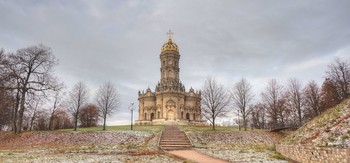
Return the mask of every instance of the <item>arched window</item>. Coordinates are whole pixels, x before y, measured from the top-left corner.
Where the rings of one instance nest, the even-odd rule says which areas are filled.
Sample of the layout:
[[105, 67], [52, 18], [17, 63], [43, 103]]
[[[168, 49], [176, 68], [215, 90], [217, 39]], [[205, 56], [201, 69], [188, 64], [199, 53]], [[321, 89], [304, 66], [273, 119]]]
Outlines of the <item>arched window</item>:
[[173, 73], [170, 69], [168, 72], [168, 76], [169, 78], [173, 78]]
[[154, 113], [151, 113], [150, 118], [151, 122], [154, 118]]
[[186, 113], [186, 119], [189, 120], [190, 120], [190, 114], [188, 113]]

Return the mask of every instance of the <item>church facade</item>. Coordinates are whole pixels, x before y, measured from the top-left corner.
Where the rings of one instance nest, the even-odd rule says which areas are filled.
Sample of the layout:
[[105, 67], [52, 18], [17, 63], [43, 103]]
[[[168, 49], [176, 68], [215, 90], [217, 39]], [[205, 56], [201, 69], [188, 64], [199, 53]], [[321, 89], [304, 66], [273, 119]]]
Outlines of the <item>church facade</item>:
[[170, 35], [168, 40], [161, 48], [160, 60], [161, 64], [160, 73], [161, 78], [153, 91], [149, 88], [145, 91], [139, 91], [138, 94], [139, 108], [138, 112], [139, 118], [136, 122], [136, 124], [143, 125], [156, 125], [179, 124], [185, 125], [188, 124], [202, 124], [201, 108], [200, 104], [201, 100], [201, 92], [191, 88], [187, 93], [185, 87], [181, 82], [179, 78], [180, 69], [179, 67], [180, 55], [178, 46], [172, 40]]

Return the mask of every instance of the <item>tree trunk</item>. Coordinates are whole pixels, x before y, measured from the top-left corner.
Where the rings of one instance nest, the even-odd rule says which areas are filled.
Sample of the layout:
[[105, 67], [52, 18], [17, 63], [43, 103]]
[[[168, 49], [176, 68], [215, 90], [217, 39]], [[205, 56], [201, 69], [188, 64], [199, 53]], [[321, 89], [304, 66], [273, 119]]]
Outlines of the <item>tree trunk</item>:
[[17, 124], [16, 126], [17, 118], [17, 113], [19, 105], [19, 99], [17, 99], [16, 102], [16, 104], [14, 108], [13, 107], [12, 118], [12, 130], [14, 133], [15, 135], [17, 131]]
[[301, 109], [299, 107], [298, 111], [299, 121], [299, 127], [302, 126], [302, 120], [301, 113]]
[[16, 97], [15, 107], [14, 107], [12, 115], [12, 129], [15, 135], [17, 131], [17, 124], [16, 126], [17, 120], [17, 116], [18, 110], [20, 103], [20, 99], [19, 90], [17, 90]]
[[103, 126], [103, 130], [106, 130], [106, 115], [104, 115], [104, 121]]
[[247, 117], [243, 115], [243, 126], [245, 131], [247, 131], [247, 126], [246, 128], [247, 125], [246, 118]]
[[22, 94], [20, 105], [20, 107], [19, 114], [17, 124], [17, 129], [15, 133], [16, 134], [17, 134], [21, 133], [23, 120], [23, 115], [25, 107], [25, 101], [26, 91], [24, 90], [23, 89], [21, 94]]
[[213, 118], [213, 124], [212, 122], [213, 126], [213, 130], [215, 130], [215, 118]]
[[52, 129], [53, 121], [53, 113], [52, 113], [49, 120], [49, 128], [48, 126], [49, 130], [54, 130]]
[[30, 128], [29, 130], [31, 131], [32, 129], [35, 117], [35, 113], [34, 113], [31, 119]]
[[76, 113], [74, 123], [74, 131], [78, 131], [77, 130], [78, 116], [78, 113]]

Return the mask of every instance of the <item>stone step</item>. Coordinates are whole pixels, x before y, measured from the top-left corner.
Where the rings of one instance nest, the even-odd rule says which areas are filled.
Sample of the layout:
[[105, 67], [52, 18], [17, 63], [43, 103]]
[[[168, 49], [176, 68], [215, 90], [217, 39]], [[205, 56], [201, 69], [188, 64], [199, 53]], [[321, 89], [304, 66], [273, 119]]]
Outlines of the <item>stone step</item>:
[[185, 141], [189, 139], [182, 138], [184, 139], [180, 139], [168, 138], [164, 138], [160, 140], [173, 141]]
[[192, 145], [188, 142], [184, 143], [176, 143], [178, 144], [170, 143], [160, 143], [160, 146], [165, 147], [163, 146], [172, 145], [187, 146], [191, 146]]
[[165, 137], [174, 138], [188, 138], [184, 135], [178, 136], [172, 136], [168, 135], [170, 136], [161, 136], [165, 138]]
[[159, 143], [166, 143], [170, 144], [168, 143], [173, 144], [185, 144], [183, 143], [191, 144], [191, 142], [189, 141], [175, 141], [177, 142], [173, 141], [162, 141]]
[[189, 140], [187, 139], [180, 139], [182, 140], [176, 139], [162, 139], [161, 142], [179, 142], [188, 141], [189, 143]]
[[161, 138], [159, 144], [160, 148], [164, 150], [175, 150], [188, 149], [192, 147], [192, 145], [187, 136], [184, 132], [179, 130], [177, 126], [166, 126], [161, 136]]
[[169, 150], [167, 151], [174, 150], [180, 150], [189, 149], [192, 147], [190, 146], [180, 146], [176, 147], [162, 147], [163, 150]]
[[173, 137], [171, 138], [183, 137], [187, 138], [187, 136], [185, 135], [162, 135], [162, 137]]
[[161, 137], [161, 139], [168, 139], [179, 140], [183, 139], [187, 140], [189, 138], [185, 137]]
[[163, 139], [159, 142], [191, 142], [187, 139], [178, 140], [168, 139]]
[[163, 139], [159, 142], [175, 142], [173, 143], [180, 142], [191, 142], [187, 139], [177, 140], [167, 139]]
[[187, 138], [187, 136], [185, 135], [172, 136], [170, 135], [164, 135], [161, 137], [165, 137], [178, 138]]
[[162, 149], [164, 147], [191, 147], [193, 146], [189, 144], [185, 145], [180, 145], [170, 144], [168, 145], [162, 145]]

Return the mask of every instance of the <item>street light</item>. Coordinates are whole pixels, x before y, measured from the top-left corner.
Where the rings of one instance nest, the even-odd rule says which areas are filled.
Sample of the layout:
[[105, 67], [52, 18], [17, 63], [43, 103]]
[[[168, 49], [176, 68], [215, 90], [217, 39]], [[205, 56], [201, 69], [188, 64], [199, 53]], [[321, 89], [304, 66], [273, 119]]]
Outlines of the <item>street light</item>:
[[133, 111], [135, 108], [134, 109], [134, 104], [133, 101], [129, 107], [130, 112], [131, 110], [131, 130], [133, 130]]

